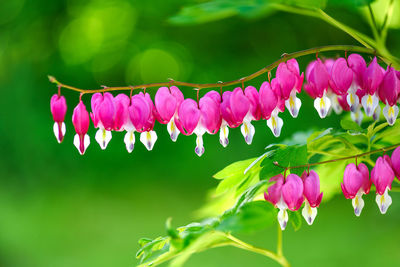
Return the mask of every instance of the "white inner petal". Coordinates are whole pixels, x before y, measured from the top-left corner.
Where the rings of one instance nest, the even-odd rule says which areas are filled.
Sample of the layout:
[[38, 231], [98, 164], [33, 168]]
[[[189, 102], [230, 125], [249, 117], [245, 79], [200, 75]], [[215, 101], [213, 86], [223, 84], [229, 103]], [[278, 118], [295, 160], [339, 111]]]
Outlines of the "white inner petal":
[[151, 151], [152, 150], [157, 139], [157, 135], [155, 131], [148, 131], [146, 132], [142, 132], [140, 135], [140, 141], [144, 144], [147, 149], [147, 150]]
[[61, 143], [65, 135], [66, 129], [65, 123], [63, 122], [61, 122], [61, 129], [59, 128], [60, 124], [59, 122], [55, 122], [53, 126], [53, 131], [56, 138], [59, 144], [60, 143]]
[[304, 218], [309, 225], [312, 225], [313, 221], [314, 221], [317, 214], [317, 208], [315, 207], [316, 208], [311, 207], [307, 199], [305, 199], [305, 205], [302, 210], [302, 214]]
[[321, 118], [325, 118], [329, 112], [331, 107], [331, 102], [329, 98], [324, 94], [322, 98], [316, 98], [314, 101], [314, 106], [318, 113], [320, 117]]
[[388, 104], [384, 107], [383, 112], [384, 116], [386, 119], [389, 125], [393, 126], [395, 122], [399, 112], [399, 109], [397, 105], [391, 106], [389, 106]]
[[379, 121], [380, 117], [381, 109], [380, 105], [378, 105], [375, 110], [373, 115], [373, 119], [376, 121]]
[[288, 100], [285, 101], [285, 105], [292, 117], [295, 118], [298, 116], [299, 111], [302, 104], [301, 100], [298, 98], [297, 98], [295, 90], [294, 92], [292, 91]]
[[176, 126], [174, 119], [174, 117], [173, 116], [169, 122], [168, 122], [167, 126], [167, 130], [169, 134], [172, 141], [175, 142], [176, 142], [177, 139], [180, 132]]
[[352, 205], [354, 209], [354, 212], [357, 217], [360, 216], [361, 213], [364, 206], [364, 199], [363, 201], [362, 196], [364, 193], [362, 189], [360, 189], [356, 195], [352, 200]]
[[125, 141], [127, 151], [130, 153], [133, 151], [135, 142], [135, 138], [134, 131], [127, 131], [124, 137], [124, 143]]
[[203, 144], [203, 135], [195, 135], [197, 136], [196, 139], [196, 145], [195, 152], [199, 157], [202, 156], [205, 151]]
[[337, 114], [341, 114], [343, 110], [340, 104], [339, 103], [338, 98], [336, 94], [332, 94], [330, 98], [331, 99], [332, 107], [335, 113]]
[[271, 130], [273, 134], [275, 137], [279, 137], [281, 133], [281, 130], [283, 125], [283, 121], [282, 119], [278, 117], [278, 112], [275, 110], [274, 110], [271, 115], [271, 116], [267, 121], [267, 125]]
[[106, 148], [112, 137], [111, 131], [108, 131], [103, 128], [99, 128], [99, 129], [96, 133], [95, 138], [98, 143], [103, 150], [106, 149]]
[[389, 188], [387, 187], [383, 195], [376, 194], [376, 202], [379, 208], [381, 213], [384, 214], [388, 211], [387, 210], [392, 203], [392, 198], [388, 195]]
[[81, 155], [83, 155], [85, 152], [90, 143], [90, 138], [86, 133], [83, 139], [83, 150], [81, 150], [81, 144], [80, 139], [78, 134], [77, 133], [74, 137], [74, 141], [73, 142], [75, 146], [78, 150]]
[[284, 230], [286, 228], [288, 220], [288, 213], [286, 208], [282, 209], [279, 209], [278, 216], [277, 214], [278, 221], [282, 230]]
[[363, 96], [361, 100], [362, 105], [367, 116], [372, 116], [375, 110], [379, 103], [379, 98], [375, 95], [377, 94], [371, 95], [367, 94]]
[[358, 107], [355, 112], [351, 112], [351, 117], [353, 121], [360, 125], [361, 125], [363, 118], [363, 113], [359, 107]]
[[351, 111], [354, 112], [355, 112], [359, 105], [359, 98], [355, 92], [356, 92], [356, 90], [352, 84], [352, 90], [351, 88], [348, 92], [348, 94], [346, 98], [346, 99]]
[[219, 140], [222, 146], [225, 147], [229, 144], [229, 140], [228, 137], [229, 133], [229, 129], [226, 123], [227, 122], [222, 121], [224, 122], [221, 125], [219, 135]]
[[244, 137], [246, 143], [250, 145], [252, 142], [255, 132], [255, 128], [251, 123], [251, 121], [246, 121], [248, 120], [242, 122], [244, 123], [241, 126], [241, 132]]

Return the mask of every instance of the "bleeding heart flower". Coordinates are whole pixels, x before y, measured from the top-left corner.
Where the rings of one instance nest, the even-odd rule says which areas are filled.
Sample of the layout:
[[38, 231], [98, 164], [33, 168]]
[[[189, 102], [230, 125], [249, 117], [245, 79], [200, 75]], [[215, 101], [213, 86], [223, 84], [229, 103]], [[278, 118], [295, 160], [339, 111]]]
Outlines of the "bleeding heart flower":
[[349, 105], [352, 112], [356, 112], [360, 102], [360, 100], [356, 93], [357, 91], [358, 90], [363, 88], [363, 78], [366, 68], [367, 68], [366, 63], [362, 56], [358, 54], [351, 54], [350, 56], [349, 54], [347, 61], [348, 65], [353, 71], [353, 82], [351, 86], [348, 91], [347, 99], [348, 105]]
[[115, 112], [114, 99], [111, 93], [106, 92], [105, 94], [97, 93], [93, 94], [91, 101], [92, 110], [91, 117], [95, 127], [100, 129], [96, 133], [95, 138], [98, 143], [103, 151], [107, 146], [112, 137], [111, 131], [114, 127]]
[[352, 199], [352, 203], [354, 210], [356, 216], [360, 216], [362, 210], [364, 206], [364, 202], [362, 198], [362, 194], [368, 194], [370, 190], [371, 185], [371, 181], [369, 179], [369, 172], [367, 167], [365, 164], [361, 163], [357, 166], [353, 163], [347, 165], [344, 174], [343, 182], [341, 186], [343, 193], [346, 199]]
[[251, 144], [255, 133], [255, 129], [253, 125], [252, 126], [251, 121], [255, 120], [259, 120], [261, 117], [261, 113], [259, 101], [259, 94], [256, 88], [252, 86], [247, 86], [244, 93], [248, 100], [250, 104], [250, 106], [248, 112], [244, 118], [241, 127], [241, 132], [247, 144]]
[[167, 129], [172, 141], [176, 141], [179, 134], [179, 131], [177, 127], [175, 122], [178, 111], [180, 105], [184, 99], [182, 92], [175, 86], [171, 86], [170, 88], [164, 87], [159, 88], [155, 96], [155, 105], [157, 117], [158, 121], [163, 124], [167, 124]]
[[388, 68], [385, 74], [378, 90], [378, 93], [381, 101], [387, 105], [383, 108], [383, 113], [389, 125], [393, 125], [395, 122], [399, 112], [399, 109], [397, 105], [398, 95], [400, 91], [400, 79], [397, 77], [396, 72], [392, 67], [388, 67]]
[[384, 72], [377, 62], [376, 56], [370, 64], [367, 68], [364, 73], [363, 80], [363, 86], [367, 93], [366, 95], [362, 97], [361, 102], [365, 112], [367, 116], [372, 116], [376, 108], [379, 104], [379, 100], [376, 91], [380, 85], [384, 76]]
[[[282, 104], [280, 97], [278, 90], [273, 90], [269, 82], [264, 82], [261, 86], [259, 94], [259, 100], [262, 117], [267, 120], [267, 125], [271, 130], [275, 137], [279, 137], [280, 135], [283, 124], [283, 120], [277, 116], [281, 112]], [[275, 89], [280, 85], [276, 82], [274, 83]]]
[[228, 127], [235, 128], [242, 124], [245, 117], [248, 113], [250, 108], [250, 102], [248, 98], [244, 94], [242, 88], [238, 87], [231, 92], [229, 91], [224, 92], [222, 96], [222, 103], [220, 104], [220, 108], [222, 119], [220, 137], [220, 143], [225, 147], [229, 143], [228, 138], [229, 131]]
[[130, 99], [127, 95], [123, 94], [119, 94], [114, 98], [115, 110], [115, 121], [114, 130], [119, 131], [127, 130], [124, 139], [127, 151], [130, 153], [133, 151], [135, 142], [135, 137], [134, 135], [135, 127], [134, 127], [129, 114]]
[[391, 185], [394, 179], [395, 174], [394, 174], [390, 157], [387, 154], [382, 157], [378, 158], [374, 167], [371, 172], [371, 182], [375, 185], [376, 189], [376, 202], [382, 214], [385, 214], [388, 208], [392, 204], [392, 200], [388, 193], [389, 190], [391, 190]]
[[346, 95], [353, 82], [353, 70], [349, 67], [347, 62], [345, 58], [338, 58], [334, 63], [331, 70], [331, 76], [330, 85], [333, 91], [338, 95]]
[[276, 74], [276, 78], [280, 86], [281, 91], [281, 95], [285, 103], [286, 107], [289, 111], [292, 117], [297, 118], [301, 105], [301, 99], [297, 98], [296, 94], [301, 92], [301, 88], [303, 83], [304, 77], [304, 73], [300, 74], [299, 67], [298, 63], [296, 59], [289, 59], [286, 63], [282, 62], [278, 66]]
[[307, 223], [310, 225], [312, 224], [317, 214], [317, 208], [320, 204], [322, 199], [323, 193], [320, 193], [320, 180], [318, 175], [315, 171], [311, 170], [308, 174], [305, 170], [301, 177], [302, 181], [303, 179], [304, 193], [305, 201], [305, 205], [302, 211], [302, 214]]
[[156, 113], [154, 104], [153, 103], [149, 94], [147, 93], [142, 93], [142, 91], [139, 95], [144, 99], [147, 104], [149, 111], [149, 115], [147, 116], [142, 129], [140, 136], [140, 141], [144, 144], [147, 149], [147, 150], [151, 151], [152, 150], [157, 139], [157, 135], [155, 131], [153, 130], [155, 122], [155, 113]]
[[329, 85], [330, 76], [326, 67], [319, 58], [315, 61], [308, 65], [306, 72], [306, 77], [308, 82], [305, 86], [305, 90], [311, 97], [315, 99], [314, 102], [314, 106], [318, 113], [321, 118], [325, 118], [329, 112], [331, 107], [331, 103], [330, 99], [326, 95]]
[[392, 168], [394, 172], [396, 177], [400, 180], [400, 147], [397, 147], [393, 152], [391, 158]]
[[53, 126], [53, 131], [55, 135], [58, 142], [60, 144], [63, 140], [65, 135], [66, 129], [64, 121], [67, 109], [66, 101], [64, 97], [57, 94], [56, 94], [51, 97], [50, 107], [54, 122], [55, 122]]
[[89, 127], [90, 120], [89, 119], [89, 114], [87, 111], [85, 106], [81, 100], [80, 100], [79, 104], [76, 106], [73, 112], [72, 120], [76, 133], [74, 137], [74, 144], [82, 156], [84, 154], [86, 150], [90, 143], [90, 139], [88, 135], [87, 134]]
[[288, 217], [287, 209], [294, 211], [298, 210], [301, 206], [304, 200], [303, 195], [303, 183], [300, 177], [294, 174], [290, 174], [285, 180], [282, 174], [278, 174], [280, 175], [275, 176], [270, 179], [270, 182], [276, 182], [267, 189], [268, 193], [264, 193], [265, 200], [270, 202], [274, 205], [279, 209], [278, 216], [278, 221], [283, 231], [287, 225]]

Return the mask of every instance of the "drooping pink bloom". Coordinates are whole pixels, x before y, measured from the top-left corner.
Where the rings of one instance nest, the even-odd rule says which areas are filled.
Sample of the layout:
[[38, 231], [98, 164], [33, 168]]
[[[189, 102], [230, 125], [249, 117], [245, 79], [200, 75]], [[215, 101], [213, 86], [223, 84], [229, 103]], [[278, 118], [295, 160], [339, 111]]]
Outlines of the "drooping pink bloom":
[[382, 102], [386, 104], [383, 110], [383, 113], [389, 125], [393, 125], [395, 122], [399, 112], [399, 109], [397, 105], [398, 96], [400, 91], [400, 80], [397, 76], [395, 71], [392, 67], [388, 67], [388, 68], [385, 74], [378, 90], [379, 97]]
[[366, 90], [366, 95], [362, 97], [361, 102], [365, 112], [367, 116], [372, 116], [376, 108], [379, 104], [379, 99], [376, 92], [382, 81], [384, 74], [384, 72], [377, 62], [376, 56], [370, 64], [367, 68], [364, 73], [363, 80], [363, 89]]
[[[267, 125], [271, 130], [275, 137], [279, 137], [280, 135], [283, 124], [283, 120], [277, 115], [284, 109], [283, 102], [279, 93], [280, 90], [275, 90], [272, 88], [269, 82], [264, 82], [261, 86], [259, 94], [259, 99], [261, 114], [264, 119], [267, 120]], [[273, 81], [273, 85], [275, 89], [277, 88], [279, 89], [279, 85], [275, 79]]]
[[350, 110], [354, 113], [356, 112], [358, 107], [360, 103], [361, 98], [357, 97], [356, 91], [363, 88], [363, 78], [366, 68], [367, 68], [366, 63], [362, 56], [358, 54], [351, 54], [350, 56], [349, 54], [347, 61], [348, 65], [353, 71], [353, 82], [351, 86], [348, 91], [347, 100], [349, 107], [350, 105]]
[[94, 126], [100, 129], [96, 133], [95, 138], [98, 143], [103, 151], [107, 146], [112, 137], [111, 130], [115, 129], [114, 128], [115, 110], [113, 94], [107, 92], [103, 94], [99, 93], [93, 94], [91, 101], [92, 113], [90, 113]]
[[329, 112], [331, 107], [331, 103], [330, 99], [326, 96], [329, 85], [330, 76], [326, 67], [319, 58], [315, 61], [308, 65], [306, 72], [307, 83], [304, 88], [307, 93], [314, 99], [314, 106], [318, 113], [321, 118], [325, 118]]
[[294, 174], [290, 174], [285, 180], [282, 174], [278, 174], [280, 175], [275, 176], [270, 179], [270, 182], [276, 182], [268, 188], [267, 191], [269, 193], [264, 193], [265, 200], [270, 202], [274, 205], [279, 209], [278, 216], [278, 221], [283, 231], [287, 225], [288, 217], [287, 209], [294, 211], [298, 210], [301, 206], [304, 200], [303, 195], [303, 183], [300, 177]]
[[118, 94], [114, 99], [115, 109], [115, 113], [114, 130], [121, 131], [125, 130], [126, 132], [124, 139], [127, 151], [130, 153], [132, 152], [134, 148], [135, 138], [134, 134], [135, 128], [133, 125], [129, 115], [129, 111], [130, 99], [127, 95], [123, 94]]
[[167, 124], [167, 129], [172, 141], [176, 141], [179, 134], [179, 131], [176, 126], [175, 119], [177, 115], [178, 111], [180, 105], [184, 99], [182, 92], [175, 86], [171, 86], [170, 88], [164, 87], [159, 88], [155, 96], [155, 105], [157, 117], [158, 121], [163, 124]]
[[63, 140], [65, 135], [66, 129], [64, 121], [67, 109], [66, 101], [64, 97], [57, 94], [56, 94], [51, 97], [50, 107], [54, 122], [55, 122], [53, 126], [53, 131], [55, 135], [58, 142], [60, 144]]
[[393, 170], [396, 177], [400, 180], [400, 147], [397, 147], [393, 152], [391, 157], [392, 167]]
[[305, 205], [302, 211], [302, 214], [307, 223], [310, 225], [312, 224], [317, 214], [317, 208], [320, 204], [322, 199], [323, 193], [320, 193], [320, 182], [318, 174], [312, 170], [310, 172], [304, 171], [301, 177], [303, 181], [304, 191], [303, 193], [305, 198]]
[[[140, 136], [140, 141], [144, 144], [147, 149], [147, 150], [151, 151], [152, 150], [157, 139], [157, 135], [155, 131], [153, 130], [155, 122], [155, 113], [156, 113], [154, 104], [149, 94], [141, 92], [140, 94], [139, 92], [139, 97], [143, 99], [147, 105], [148, 111], [149, 111], [148, 115], [143, 118], [144, 123], [142, 127], [138, 129], [138, 128], [135, 127], [137, 131], [141, 133]], [[138, 121], [141, 122], [143, 121]]]
[[221, 122], [220, 110], [219, 105], [210, 95], [204, 95], [200, 100], [198, 105], [196, 101], [191, 99], [187, 99], [183, 101], [179, 109], [178, 114], [177, 126], [184, 135], [190, 135], [195, 132], [196, 136], [196, 145], [195, 152], [198, 156], [202, 156], [205, 150], [203, 143], [203, 136], [207, 131], [209, 134], [213, 134], [217, 133], [220, 128]]
[[394, 179], [395, 174], [394, 174], [390, 157], [387, 154], [382, 157], [378, 158], [374, 167], [371, 172], [371, 182], [375, 185], [376, 189], [376, 202], [382, 214], [385, 214], [388, 208], [392, 204], [392, 200], [388, 193], [389, 190], [391, 190], [391, 185]]
[[229, 142], [228, 137], [229, 131], [228, 126], [231, 128], [235, 128], [242, 124], [245, 117], [248, 113], [250, 108], [250, 102], [243, 92], [242, 88], [238, 87], [231, 92], [229, 91], [225, 91], [222, 96], [222, 102], [220, 105], [220, 110], [222, 118], [220, 138], [220, 142], [225, 148]]
[[341, 186], [344, 196], [348, 199], [352, 199], [352, 203], [354, 210], [356, 216], [360, 216], [361, 213], [364, 206], [364, 202], [362, 198], [362, 194], [368, 194], [370, 190], [371, 185], [371, 181], [369, 179], [369, 172], [367, 167], [365, 164], [361, 163], [357, 166], [353, 163], [347, 165], [344, 174], [343, 182]]
[[304, 73], [300, 74], [299, 67], [298, 63], [296, 59], [289, 59], [286, 63], [282, 62], [278, 66], [276, 74], [276, 78], [280, 88], [282, 97], [285, 102], [286, 107], [289, 111], [292, 117], [297, 118], [301, 105], [301, 99], [297, 98], [296, 94], [301, 92], [301, 90], [304, 78]]
[[252, 142], [255, 133], [255, 129], [254, 127], [251, 123], [251, 121], [256, 120], [260, 120], [261, 117], [261, 113], [259, 101], [259, 94], [256, 88], [252, 86], [247, 86], [245, 89], [244, 93], [248, 100], [250, 104], [248, 112], [244, 118], [241, 127], [241, 132], [244, 137], [246, 143], [250, 145]]
[[338, 95], [346, 95], [351, 86], [353, 82], [353, 74], [354, 76], [352, 69], [349, 67], [347, 62], [345, 58], [338, 58], [334, 63], [331, 70], [331, 76], [330, 85], [334, 93]]
[[88, 111], [87, 111], [85, 106], [81, 100], [80, 100], [79, 104], [76, 106], [73, 112], [72, 120], [76, 133], [74, 137], [74, 144], [82, 156], [85, 152], [90, 143], [90, 139], [88, 135], [87, 134], [89, 127], [90, 120]]

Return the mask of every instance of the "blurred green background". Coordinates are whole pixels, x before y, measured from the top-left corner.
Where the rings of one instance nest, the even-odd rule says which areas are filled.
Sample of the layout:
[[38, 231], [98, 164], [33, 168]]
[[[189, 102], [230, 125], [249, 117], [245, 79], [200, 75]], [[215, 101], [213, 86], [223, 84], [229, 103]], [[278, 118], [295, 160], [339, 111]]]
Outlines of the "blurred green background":
[[[134, 266], [139, 237], [154, 237], [165, 234], [164, 222], [171, 215], [175, 227], [195, 220], [194, 213], [204, 203], [208, 190], [218, 185], [211, 175], [232, 162], [260, 155], [268, 144], [281, 141], [295, 132], [338, 126], [340, 117], [333, 115], [321, 121], [313, 108], [311, 99], [302, 93], [303, 106], [298, 119], [292, 119], [286, 112], [283, 116], [285, 124], [280, 139], [274, 139], [264, 120], [256, 123], [256, 133], [252, 146], [246, 145], [238, 129], [231, 130], [229, 147], [222, 149], [217, 136], [205, 136], [206, 153], [200, 158], [194, 153], [195, 136], [179, 136], [177, 143], [170, 141], [165, 125], [155, 124], [159, 138], [153, 151], [148, 152], [138, 140], [132, 154], [126, 153], [122, 133], [115, 133], [106, 151], [102, 151], [94, 139], [95, 129], [89, 129], [92, 142], [84, 156], [80, 156], [72, 142], [74, 133], [71, 121], [72, 110], [78, 101], [78, 93], [62, 90], [67, 99], [68, 109], [66, 120], [67, 132], [64, 142], [59, 146], [53, 134], [49, 102], [57, 88], [48, 82], [47, 74], [53, 75], [62, 82], [84, 88], [96, 88], [102, 85], [112, 86], [162, 81], [168, 78], [194, 82], [212, 82], [236, 79], [255, 71], [279, 58], [282, 53], [328, 44], [357, 44], [349, 36], [316, 19], [285, 13], [275, 13], [250, 19], [236, 17], [194, 26], [179, 26], [168, 24], [167, 19], [191, 1], [173, 0], [93, 0], [89, 1], [69, 0], [50, 1], [40, 0], [15, 0], [0, 2], [0, 210], [0, 266], [34, 267], [39, 266]], [[284, 232], [284, 252], [293, 266], [400, 266], [400, 196], [393, 193], [393, 204], [385, 216], [379, 215], [373, 194], [366, 197], [366, 205], [361, 218], [354, 217], [350, 201], [339, 196], [321, 206], [318, 217], [312, 227], [304, 226], [296, 233], [289, 229]], [[278, 266], [269, 259], [233, 248], [221, 248], [195, 255], [186, 266]], [[369, 33], [369, 26], [356, 11], [335, 8], [327, 11], [365, 33]], [[274, 228], [259, 234], [243, 236], [245, 240], [269, 248], [275, 245], [275, 232]], [[388, 46], [395, 56], [400, 56], [400, 30], [393, 29], [389, 32]], [[186, 97], [195, 97], [195, 93], [189, 88], [181, 88]], [[298, 59], [303, 70], [311, 56]], [[251, 84], [258, 87], [266, 76], [255, 80]], [[83, 98], [89, 108], [90, 95]], [[334, 56], [337, 54], [324, 54], [320, 56]]]

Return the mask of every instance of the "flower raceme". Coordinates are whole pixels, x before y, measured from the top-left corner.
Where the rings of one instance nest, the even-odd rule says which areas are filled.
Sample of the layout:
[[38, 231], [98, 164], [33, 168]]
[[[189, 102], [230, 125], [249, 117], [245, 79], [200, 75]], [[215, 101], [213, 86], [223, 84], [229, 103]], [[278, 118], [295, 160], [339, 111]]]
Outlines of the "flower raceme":
[[[350, 111], [353, 120], [361, 124], [363, 117], [362, 106], [367, 116], [372, 116], [375, 120], [379, 119], [380, 110], [379, 99], [383, 104], [383, 114], [390, 126], [394, 124], [399, 112], [398, 104], [400, 95], [400, 73], [389, 66], [385, 71], [374, 58], [368, 66], [363, 58], [357, 54], [352, 54], [345, 58], [329, 59], [312, 61], [307, 67], [305, 73], [301, 73], [296, 59], [291, 59], [278, 65], [275, 79], [263, 82], [259, 90], [251, 85], [244, 88], [238, 87], [231, 91], [226, 91], [222, 94], [211, 90], [198, 100], [186, 99], [178, 87], [160, 87], [156, 93], [153, 101], [148, 93], [141, 92], [130, 97], [122, 93], [114, 97], [110, 92], [92, 94], [90, 118], [97, 130], [95, 137], [102, 150], [106, 148], [112, 137], [112, 131], [126, 131], [124, 141], [128, 152], [133, 152], [135, 141], [135, 132], [140, 132], [140, 140], [148, 150], [152, 150], [157, 139], [157, 135], [153, 128], [156, 121], [167, 126], [168, 135], [175, 143], [180, 133], [187, 135], [196, 134], [196, 154], [200, 156], [204, 153], [203, 137], [205, 133], [214, 134], [218, 132], [221, 145], [225, 147], [229, 144], [229, 128], [239, 128], [246, 143], [251, 144], [256, 131], [251, 122], [264, 119], [275, 137], [280, 137], [284, 121], [278, 115], [286, 110], [295, 118], [299, 115], [301, 101], [296, 95], [301, 92], [305, 75], [307, 82], [304, 86], [305, 91], [314, 99], [314, 105], [320, 117], [324, 118], [330, 114], [331, 108], [337, 113], [344, 111]], [[56, 94], [52, 96], [50, 106], [54, 121], [53, 131], [59, 143], [63, 140], [65, 133], [64, 119], [67, 108], [65, 97]], [[86, 149], [77, 148], [81, 153]]]

